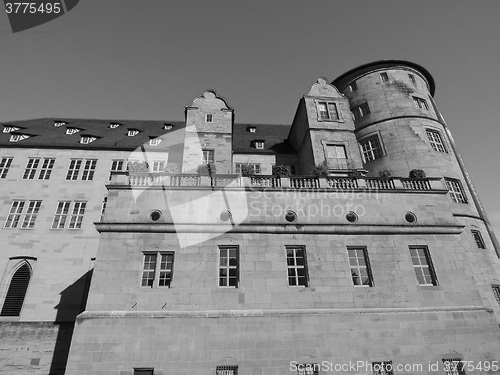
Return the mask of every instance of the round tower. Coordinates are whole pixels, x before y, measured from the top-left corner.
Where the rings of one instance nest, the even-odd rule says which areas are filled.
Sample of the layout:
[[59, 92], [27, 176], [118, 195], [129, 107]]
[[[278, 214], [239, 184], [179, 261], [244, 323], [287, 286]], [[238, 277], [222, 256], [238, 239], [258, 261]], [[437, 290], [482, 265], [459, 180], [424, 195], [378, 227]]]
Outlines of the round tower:
[[433, 98], [435, 87], [433, 78], [426, 69], [414, 63], [400, 60], [385, 60], [366, 64], [345, 73], [332, 82], [349, 100], [355, 123], [355, 134], [361, 149], [365, 169], [369, 171], [369, 176], [376, 177], [383, 175], [397, 177], [409, 177], [411, 170], [423, 170], [427, 177], [440, 177], [444, 179], [444, 188], [448, 188], [452, 204], [452, 213], [474, 232], [476, 227], [487, 231], [498, 256], [500, 255], [497, 241], [475, 191], [447, 126]]

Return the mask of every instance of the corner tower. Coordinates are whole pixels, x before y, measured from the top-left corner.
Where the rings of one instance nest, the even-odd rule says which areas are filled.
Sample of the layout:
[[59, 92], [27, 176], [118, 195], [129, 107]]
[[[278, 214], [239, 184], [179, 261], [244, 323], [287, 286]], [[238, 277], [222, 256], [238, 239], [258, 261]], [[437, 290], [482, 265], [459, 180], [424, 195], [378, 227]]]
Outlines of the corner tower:
[[472, 231], [484, 228], [488, 233], [496, 253], [500, 258], [500, 247], [459, 154], [450, 132], [433, 98], [435, 87], [433, 78], [426, 69], [414, 63], [400, 60], [385, 60], [366, 64], [345, 73], [332, 82], [349, 100], [354, 119], [356, 137], [360, 145], [364, 166], [374, 178], [382, 174], [407, 177], [410, 171], [417, 169], [423, 170], [428, 177], [442, 177], [453, 201], [453, 215]]

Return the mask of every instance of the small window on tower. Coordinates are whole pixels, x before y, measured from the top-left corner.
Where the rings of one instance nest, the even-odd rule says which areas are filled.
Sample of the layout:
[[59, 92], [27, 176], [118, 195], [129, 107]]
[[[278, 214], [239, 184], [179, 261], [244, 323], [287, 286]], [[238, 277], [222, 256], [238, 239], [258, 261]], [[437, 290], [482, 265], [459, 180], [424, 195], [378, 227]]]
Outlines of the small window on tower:
[[206, 115], [206, 122], [208, 123], [212, 123], [213, 121], [213, 114], [209, 114], [211, 113], [207, 114]]
[[380, 73], [380, 75], [382, 82], [387, 82], [389, 80], [388, 75], [387, 73], [383, 72], [384, 73]]

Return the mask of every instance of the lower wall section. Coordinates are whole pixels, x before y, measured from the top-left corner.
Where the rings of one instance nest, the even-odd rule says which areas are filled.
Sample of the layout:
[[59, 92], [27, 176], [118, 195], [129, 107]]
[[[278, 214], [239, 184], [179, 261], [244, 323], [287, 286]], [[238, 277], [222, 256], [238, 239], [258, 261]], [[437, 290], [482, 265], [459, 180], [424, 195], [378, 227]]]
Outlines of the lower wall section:
[[[443, 358], [461, 358], [474, 363], [500, 361], [500, 329], [490, 311], [476, 307], [440, 309], [383, 309], [317, 310], [169, 312], [88, 312], [81, 314], [77, 321], [67, 369], [67, 375], [133, 375], [133, 368], [154, 368], [154, 374], [198, 375], [216, 374], [216, 366], [238, 366], [238, 375], [297, 374], [296, 364], [319, 364], [321, 374], [345, 373], [370, 374], [374, 373], [366, 365], [372, 362], [391, 361], [395, 367], [394, 374], [444, 374]], [[500, 371], [486, 371], [465, 371], [469, 374], [499, 374]]]
[[74, 322], [62, 323], [40, 322], [0, 322], [0, 373], [20, 375], [29, 374], [37, 374], [64, 375], [70, 346], [74, 326]]

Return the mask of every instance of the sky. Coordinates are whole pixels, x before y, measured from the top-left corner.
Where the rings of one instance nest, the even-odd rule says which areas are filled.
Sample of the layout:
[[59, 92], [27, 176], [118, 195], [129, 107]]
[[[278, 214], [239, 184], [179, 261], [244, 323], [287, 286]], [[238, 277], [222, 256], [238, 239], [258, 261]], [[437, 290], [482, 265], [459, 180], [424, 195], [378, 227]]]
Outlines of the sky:
[[500, 178], [495, 171], [499, 158], [500, 120], [500, 21], [500, 0], [418, 0], [363, 0], [246, 0], [147, 0], [80, 0], [79, 4], [65, 15], [38, 27], [12, 34], [6, 13], [0, 13], [0, 123], [17, 120], [50, 117], [184, 121], [184, 107], [207, 89], [216, 90], [235, 110], [235, 123], [291, 124], [299, 100], [320, 75], [332, 80], [347, 71], [360, 65], [383, 59], [409, 60], [425, 67], [436, 80], [435, 99], [454, 137], [480, 198], [497, 233], [500, 238], [500, 200], [496, 191]]

